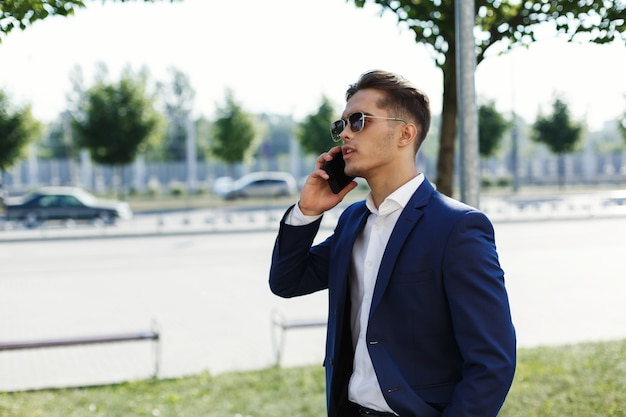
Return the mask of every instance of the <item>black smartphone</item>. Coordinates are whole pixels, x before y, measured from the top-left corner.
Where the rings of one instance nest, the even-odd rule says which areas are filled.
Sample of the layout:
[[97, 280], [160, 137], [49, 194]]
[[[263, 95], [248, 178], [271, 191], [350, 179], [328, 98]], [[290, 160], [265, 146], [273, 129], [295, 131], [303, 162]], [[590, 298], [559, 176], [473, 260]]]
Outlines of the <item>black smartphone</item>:
[[341, 152], [335, 154], [332, 160], [324, 163], [322, 168], [328, 173], [329, 177], [328, 181], [331, 189], [336, 195], [355, 178], [345, 174], [345, 163]]

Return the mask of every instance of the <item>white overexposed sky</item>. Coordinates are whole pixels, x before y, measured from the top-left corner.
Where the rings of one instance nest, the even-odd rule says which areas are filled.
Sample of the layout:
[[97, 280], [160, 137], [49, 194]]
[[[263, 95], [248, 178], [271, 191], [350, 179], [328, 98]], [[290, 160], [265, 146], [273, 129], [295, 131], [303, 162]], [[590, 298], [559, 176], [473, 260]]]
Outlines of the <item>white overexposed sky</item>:
[[[71, 91], [70, 72], [75, 65], [82, 67], [87, 87], [92, 83], [96, 63], [103, 61], [108, 67], [114, 81], [128, 64], [136, 71], [146, 65], [154, 81], [170, 82], [169, 68], [174, 67], [188, 75], [196, 94], [194, 114], [213, 117], [215, 106], [223, 104], [226, 88], [230, 88], [246, 111], [292, 114], [297, 120], [317, 110], [323, 94], [333, 100], [339, 112], [343, 107], [345, 88], [367, 70], [377, 68], [394, 71], [413, 81], [430, 95], [433, 113], [441, 113], [442, 75], [425, 46], [416, 43], [410, 31], [397, 25], [395, 15], [386, 12], [381, 18], [379, 6], [369, 5], [360, 10], [346, 0], [241, 0], [234, 2], [206, 0], [186, 0], [176, 3], [111, 3], [91, 2], [74, 16], [47, 18], [22, 31], [11, 32], [0, 44], [0, 86], [19, 104], [32, 104], [35, 117], [52, 122], [66, 107], [66, 94]], [[513, 106], [518, 114], [532, 122], [539, 111], [549, 112], [555, 93], [566, 99], [574, 116], [594, 129], [624, 113], [626, 106], [626, 46], [617, 42], [609, 45], [572, 44], [551, 35], [527, 49], [519, 48], [504, 55], [492, 55], [477, 67], [476, 91], [481, 101], [494, 100], [500, 112], [510, 112]]]

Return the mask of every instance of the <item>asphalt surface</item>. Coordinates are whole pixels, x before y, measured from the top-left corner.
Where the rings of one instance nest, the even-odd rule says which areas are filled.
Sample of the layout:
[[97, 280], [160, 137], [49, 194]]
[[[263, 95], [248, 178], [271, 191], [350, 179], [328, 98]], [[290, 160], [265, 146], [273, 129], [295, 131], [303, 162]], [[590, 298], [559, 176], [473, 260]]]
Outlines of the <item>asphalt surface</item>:
[[[32, 340], [114, 333], [149, 329], [154, 319], [162, 330], [159, 377], [166, 378], [208, 372], [213, 374], [271, 366], [276, 362], [274, 336], [280, 335], [270, 321], [275, 311], [290, 319], [323, 319], [326, 311], [325, 292], [286, 301], [272, 295], [267, 287], [267, 273], [278, 221], [283, 212], [281, 208], [230, 212], [206, 210], [136, 216], [132, 221], [113, 227], [51, 225], [33, 230], [5, 224], [0, 232], [0, 342]], [[626, 252], [626, 206], [582, 196], [562, 200], [486, 201], [482, 209], [493, 219], [498, 247], [505, 274], [520, 347], [626, 338], [626, 288], [624, 256]], [[150, 341], [9, 351], [0, 351], [0, 391], [106, 384], [150, 377], [154, 369], [154, 352]], [[324, 327], [286, 331], [281, 364], [285, 366], [321, 364], [323, 359]], [[330, 233], [339, 210], [327, 215], [319, 239]]]

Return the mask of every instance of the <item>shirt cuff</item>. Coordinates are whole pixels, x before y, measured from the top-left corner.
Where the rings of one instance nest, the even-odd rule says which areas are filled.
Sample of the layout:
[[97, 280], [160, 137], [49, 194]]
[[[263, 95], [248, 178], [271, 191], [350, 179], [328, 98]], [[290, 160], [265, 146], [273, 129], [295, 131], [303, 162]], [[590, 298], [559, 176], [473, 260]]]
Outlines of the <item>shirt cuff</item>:
[[292, 226], [304, 226], [312, 223], [322, 217], [322, 215], [318, 215], [312, 216], [304, 215], [299, 208], [299, 204], [295, 204], [293, 208], [290, 211], [285, 220], [285, 224]]

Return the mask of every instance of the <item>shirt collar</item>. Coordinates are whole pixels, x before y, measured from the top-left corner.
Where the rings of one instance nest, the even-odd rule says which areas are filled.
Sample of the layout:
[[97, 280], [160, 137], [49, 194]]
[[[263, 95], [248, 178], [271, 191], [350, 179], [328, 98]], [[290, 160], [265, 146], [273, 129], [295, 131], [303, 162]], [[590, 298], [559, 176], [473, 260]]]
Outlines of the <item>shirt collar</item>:
[[396, 210], [404, 208], [408, 203], [411, 197], [423, 182], [425, 177], [421, 172], [418, 175], [397, 189], [388, 196], [387, 196], [378, 209], [376, 208], [370, 191], [366, 197], [366, 205], [370, 212], [377, 215], [387, 215]]

